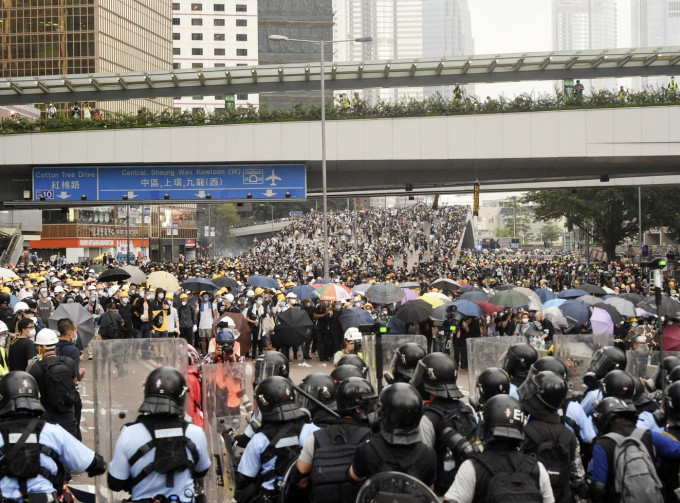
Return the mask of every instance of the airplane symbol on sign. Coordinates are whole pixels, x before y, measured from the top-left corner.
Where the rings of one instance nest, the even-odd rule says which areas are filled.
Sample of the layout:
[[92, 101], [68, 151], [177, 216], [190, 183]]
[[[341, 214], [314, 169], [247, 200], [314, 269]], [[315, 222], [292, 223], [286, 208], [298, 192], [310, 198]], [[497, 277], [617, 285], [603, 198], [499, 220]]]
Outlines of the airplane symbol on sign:
[[271, 186], [276, 186], [276, 182], [282, 180], [282, 178], [277, 176], [275, 173], [275, 170], [272, 170], [271, 175], [268, 177], [264, 179], [267, 181], [271, 181]]

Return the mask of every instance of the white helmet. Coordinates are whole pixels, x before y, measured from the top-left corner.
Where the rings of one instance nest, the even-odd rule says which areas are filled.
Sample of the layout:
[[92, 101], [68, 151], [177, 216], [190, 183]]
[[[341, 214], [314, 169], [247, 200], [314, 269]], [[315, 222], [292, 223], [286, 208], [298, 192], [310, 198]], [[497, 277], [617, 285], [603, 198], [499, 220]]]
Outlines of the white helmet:
[[254, 297], [254, 291], [251, 289], [250, 289], [246, 292], [246, 296], [250, 298]]
[[291, 292], [289, 292], [288, 294], [287, 292], [286, 298], [292, 298], [297, 299], [297, 295], [295, 293]]
[[18, 312], [25, 311], [29, 311], [29, 306], [24, 302], [18, 302], [14, 307], [14, 314], [17, 314]]
[[43, 328], [45, 329], [40, 330], [36, 336], [34, 343], [40, 346], [52, 346], [58, 344], [58, 337], [56, 332], [48, 328]]
[[56, 286], [54, 289], [54, 294], [64, 293], [64, 288], [61, 286]]
[[353, 341], [362, 340], [363, 337], [361, 333], [358, 328], [354, 327], [350, 327], [345, 331], [344, 335], [344, 339], [349, 341]]
[[227, 316], [226, 316], [218, 321], [222, 324], [227, 324], [227, 328], [231, 329], [235, 329], [236, 325], [234, 321], [231, 317]]
[[6, 332], [10, 331], [9, 330], [6, 324], [2, 321], [0, 321], [0, 333]]

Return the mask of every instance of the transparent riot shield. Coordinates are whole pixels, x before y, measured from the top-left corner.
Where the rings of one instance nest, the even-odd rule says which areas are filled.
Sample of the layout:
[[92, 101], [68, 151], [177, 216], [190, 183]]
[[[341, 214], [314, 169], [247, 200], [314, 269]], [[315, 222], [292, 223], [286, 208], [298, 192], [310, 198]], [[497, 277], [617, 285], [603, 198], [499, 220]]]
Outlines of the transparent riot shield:
[[564, 362], [569, 372], [569, 386], [572, 392], [576, 395], [580, 395], [585, 391], [586, 387], [583, 383], [583, 377], [588, 371], [592, 356], [599, 348], [606, 346], [614, 345], [613, 335], [609, 334], [555, 334], [553, 339], [554, 341], [554, 356]]
[[235, 486], [235, 474], [238, 462], [232, 439], [234, 434], [242, 433], [246, 426], [250, 416], [247, 409], [247, 387], [252, 378], [251, 365], [244, 363], [224, 363], [222, 364], [202, 365], [202, 379], [204, 426], [213, 463], [203, 483], [207, 502], [225, 503], [233, 501]]
[[[369, 372], [367, 378], [377, 391], [380, 388], [386, 384], [383, 378], [385, 372], [391, 371], [394, 357], [396, 351], [401, 345], [412, 342], [418, 344], [427, 354], [427, 340], [424, 335], [404, 335], [384, 334], [379, 336], [373, 335], [363, 335], [363, 355], [364, 361], [369, 365]], [[379, 343], [381, 347], [381, 351], [377, 348]]]
[[467, 339], [469, 388], [470, 394], [474, 391], [479, 374], [490, 367], [500, 367], [507, 348], [512, 345], [517, 343], [526, 342], [526, 338], [511, 336], [502, 336], [498, 337], [491, 337], [471, 338]]
[[413, 476], [397, 472], [384, 472], [375, 475], [364, 482], [360, 489], [356, 499], [356, 503], [437, 503], [439, 499], [432, 490], [419, 480]]
[[[133, 339], [93, 341], [95, 432], [95, 450], [109, 462], [112, 458], [121, 428], [127, 423], [134, 422], [143, 400], [143, 389], [148, 374], [160, 365], [172, 366], [185, 374], [188, 362], [187, 341], [181, 339]], [[95, 481], [98, 502], [109, 503], [123, 500], [125, 493], [115, 493], [107, 488], [105, 475], [97, 477]]]

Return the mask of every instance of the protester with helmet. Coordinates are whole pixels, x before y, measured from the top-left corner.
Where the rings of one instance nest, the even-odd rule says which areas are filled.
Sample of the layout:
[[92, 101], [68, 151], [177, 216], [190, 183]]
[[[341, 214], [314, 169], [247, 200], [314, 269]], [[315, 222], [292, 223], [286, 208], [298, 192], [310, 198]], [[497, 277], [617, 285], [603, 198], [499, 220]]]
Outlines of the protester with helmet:
[[378, 418], [379, 422], [379, 433], [372, 433], [365, 443], [357, 446], [349, 472], [350, 478], [356, 482], [361, 482], [375, 474], [390, 471], [396, 471], [408, 474], [417, 478], [429, 487], [433, 487], [436, 479], [437, 471], [437, 461], [434, 449], [421, 441], [419, 425], [423, 414], [423, 401], [419, 393], [412, 385], [404, 383], [396, 383], [383, 389], [379, 396]]
[[109, 468], [107, 480], [109, 488], [114, 491], [124, 490], [130, 492], [132, 501], [157, 501], [161, 495], [168, 499], [174, 495], [178, 501], [186, 503], [194, 502], [200, 480], [205, 476], [211, 464], [203, 429], [184, 420], [184, 412], [187, 390], [185, 378], [179, 371], [170, 367], [162, 366], [153, 370], [147, 377], [144, 389], [144, 400], [139, 410], [140, 414], [135, 422], [124, 426], [120, 433]]
[[239, 463], [236, 478], [236, 501], [242, 503], [273, 500], [279, 495], [284, 477], [301, 450], [305, 442], [318, 428], [310, 420], [308, 412], [300, 406], [296, 399], [296, 393], [290, 381], [282, 376], [266, 377], [255, 389], [255, 397], [262, 415], [262, 423], [260, 429], [247, 445]]
[[349, 482], [346, 473], [351, 464], [357, 446], [365, 441], [370, 433], [369, 416], [376, 414], [378, 398], [371, 384], [365, 379], [358, 377], [351, 377], [344, 380], [338, 385], [336, 395], [338, 412], [343, 416], [326, 427], [315, 432], [305, 443], [292, 473], [293, 481], [298, 487], [306, 487], [311, 483], [311, 494], [309, 500], [313, 503], [335, 503], [354, 502], [358, 491], [358, 486]]
[[509, 347], [506, 352], [503, 362], [501, 366], [508, 374], [511, 382], [509, 395], [515, 399], [519, 399], [517, 392], [517, 388], [523, 383], [527, 376], [531, 367], [536, 361], [538, 357], [537, 351], [533, 347], [526, 343], [518, 343]]
[[477, 425], [474, 410], [460, 400], [464, 396], [456, 385], [458, 372], [456, 361], [446, 354], [434, 352], [425, 356], [417, 363], [411, 383], [418, 391], [426, 404], [420, 426], [421, 435], [424, 443], [435, 449], [437, 460], [437, 476], [434, 491], [441, 497], [453, 482], [456, 470], [462, 461], [474, 453], [472, 445], [476, 438]]
[[[332, 377], [324, 373], [317, 372], [306, 376], [302, 380], [299, 387], [331, 410], [336, 411], [336, 384]], [[310, 412], [313, 423], [321, 429], [335, 422], [338, 416], [330, 413], [326, 408], [320, 406], [316, 402], [299, 393], [298, 397], [301, 407], [305, 408]]]
[[208, 351], [214, 363], [236, 362], [241, 360], [240, 348], [240, 344], [237, 340], [239, 333], [233, 320], [229, 317], [225, 317], [218, 322], [216, 332], [216, 336], [209, 341]]
[[482, 372], [477, 379], [475, 390], [470, 397], [469, 402], [475, 411], [480, 412], [485, 403], [492, 397], [501, 394], [508, 395], [510, 387], [510, 380], [508, 375], [503, 369], [496, 367], [490, 367]]
[[350, 327], [344, 332], [344, 347], [334, 354], [334, 364], [337, 368], [340, 359], [347, 355], [352, 354], [357, 355], [362, 359], [361, 345], [363, 337], [358, 328]]
[[482, 413], [483, 421], [481, 428], [485, 449], [481, 454], [464, 462], [459, 469], [454, 482], [445, 494], [444, 502], [469, 503], [476, 501], [503, 501], [514, 497], [515, 501], [541, 501], [545, 503], [554, 502], [550, 479], [545, 466], [533, 457], [519, 451], [518, 447], [525, 438], [523, 430], [525, 415], [519, 402], [510, 396], [502, 394], [489, 398], [484, 405]]
[[45, 411], [39, 399], [38, 385], [33, 377], [26, 372], [12, 371], [0, 380], [0, 450], [4, 454], [0, 460], [0, 491], [4, 501], [30, 501], [36, 503], [45, 503], [58, 500], [64, 490], [64, 471], [85, 472], [91, 477], [103, 474], [106, 470], [106, 464], [101, 456], [88, 448], [58, 425], [47, 422], [41, 417]]
[[[27, 303], [23, 301], [15, 303], [13, 310], [14, 315], [11, 322], [8, 326], [11, 331], [13, 327], [15, 333], [19, 333], [18, 323], [22, 319], [27, 318], [31, 319], [31, 314], [30, 309]], [[38, 325], [34, 323], [36, 326]]]
[[583, 381], [587, 385], [587, 390], [581, 402], [583, 409], [587, 415], [592, 415], [594, 411], [594, 403], [602, 398], [600, 386], [600, 380], [608, 373], [612, 370], [619, 369], [625, 369], [627, 363], [627, 359], [624, 351], [614, 346], [606, 346], [596, 351], [591, 360], [588, 373], [584, 376]]
[[38, 354], [32, 340], [35, 336], [36, 332], [34, 320], [27, 318], [23, 318], [18, 321], [16, 334], [11, 336], [8, 351], [8, 362], [10, 371], [20, 370], [25, 371], [30, 361]]
[[389, 385], [395, 382], [410, 382], [419, 361], [425, 356], [425, 352], [421, 346], [413, 342], [409, 342], [400, 346], [395, 353], [392, 364], [392, 373], [384, 373], [384, 378]]

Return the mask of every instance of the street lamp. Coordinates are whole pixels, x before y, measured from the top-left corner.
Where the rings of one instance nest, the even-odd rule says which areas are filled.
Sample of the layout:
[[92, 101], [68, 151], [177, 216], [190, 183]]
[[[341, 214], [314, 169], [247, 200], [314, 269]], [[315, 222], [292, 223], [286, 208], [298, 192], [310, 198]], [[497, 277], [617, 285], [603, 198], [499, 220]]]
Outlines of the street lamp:
[[327, 191], [326, 170], [326, 147], [325, 124], [326, 120], [325, 111], [325, 72], [324, 49], [326, 45], [331, 45], [335, 43], [354, 42], [364, 43], [373, 41], [372, 37], [364, 37], [353, 39], [327, 41], [321, 40], [294, 39], [282, 35], [269, 35], [269, 40], [286, 42], [286, 41], [310, 43], [319, 45], [320, 53], [320, 73], [321, 95], [321, 125], [322, 159], [322, 190], [323, 212], [323, 270], [324, 278], [329, 278], [329, 256], [328, 233]]
[[271, 225], [272, 235], [274, 232], [274, 205], [272, 204], [259, 204], [260, 207], [265, 207], [269, 206], [271, 210]]

